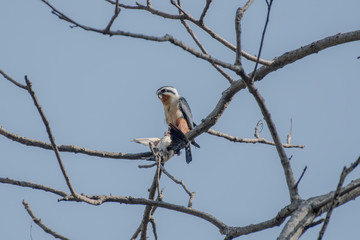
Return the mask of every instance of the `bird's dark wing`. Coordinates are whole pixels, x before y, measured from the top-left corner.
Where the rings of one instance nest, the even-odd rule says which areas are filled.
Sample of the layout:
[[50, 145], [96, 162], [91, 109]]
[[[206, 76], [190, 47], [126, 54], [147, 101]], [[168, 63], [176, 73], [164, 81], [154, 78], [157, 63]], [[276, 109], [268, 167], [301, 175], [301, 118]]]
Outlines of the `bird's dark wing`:
[[[194, 123], [192, 119], [192, 115], [190, 107], [185, 98], [181, 97], [179, 100], [179, 108], [183, 115], [188, 125], [190, 130], [192, 130], [193, 129], [195, 124]], [[195, 147], [200, 148], [199, 144], [196, 143], [195, 140], [192, 140], [191, 142]]]
[[189, 141], [183, 132], [175, 126], [173, 124], [169, 123], [169, 130], [171, 139], [171, 143], [169, 147], [168, 146], [168, 150], [172, 150], [176, 151], [180, 150], [186, 146], [186, 145]]
[[188, 125], [190, 130], [194, 129], [193, 128], [193, 124], [192, 115], [189, 104], [187, 102], [185, 98], [181, 97], [179, 100], [179, 108], [183, 115]]
[[182, 148], [185, 148], [186, 158], [186, 162], [189, 163], [192, 161], [192, 156], [190, 147], [190, 143], [184, 133], [175, 126], [173, 124], [169, 123], [170, 131], [171, 142], [170, 146], [167, 147], [168, 150], [174, 150], [175, 153], [179, 152]]

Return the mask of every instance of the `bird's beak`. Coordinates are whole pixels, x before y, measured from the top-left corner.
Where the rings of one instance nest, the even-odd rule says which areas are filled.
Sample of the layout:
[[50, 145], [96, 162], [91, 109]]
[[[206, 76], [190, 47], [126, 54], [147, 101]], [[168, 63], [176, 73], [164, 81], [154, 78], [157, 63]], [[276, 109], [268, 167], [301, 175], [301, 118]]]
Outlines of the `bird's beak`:
[[163, 96], [163, 94], [158, 94], [158, 98], [161, 100]]

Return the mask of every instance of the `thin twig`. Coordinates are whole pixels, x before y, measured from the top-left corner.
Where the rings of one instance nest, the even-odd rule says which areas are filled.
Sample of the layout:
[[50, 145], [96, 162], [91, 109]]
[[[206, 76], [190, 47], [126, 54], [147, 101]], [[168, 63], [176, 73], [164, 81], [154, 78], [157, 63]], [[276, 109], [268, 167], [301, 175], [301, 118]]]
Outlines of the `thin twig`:
[[292, 117], [290, 120], [290, 130], [288, 135], [287, 136], [287, 144], [291, 144], [292, 130]]
[[295, 188], [298, 188], [298, 186], [305, 173], [307, 169], [307, 166], [305, 166], [303, 170], [301, 175], [296, 183]]
[[199, 24], [202, 25], [203, 25], [204, 18], [209, 8], [212, 1], [213, 0], [206, 0], [206, 4], [203, 10], [199, 19]]
[[119, 14], [120, 12], [119, 3], [118, 5], [119, 1], [120, 0], [116, 0], [114, 15], [113, 15], [104, 31], [105, 33], [109, 33], [111, 27], [113, 23]]
[[[196, 35], [190, 27], [186, 20], [182, 19], [181, 22], [189, 34], [202, 52], [203, 53], [207, 55], [209, 55], [209, 54], [203, 45], [197, 37]], [[221, 68], [216, 64], [210, 62], [213, 67], [231, 83], [235, 81], [230, 75], [229, 75]], [[178, 4], [181, 8], [181, 2], [182, 1], [178, 0]], [[180, 10], [179, 11], [180, 13]]]
[[151, 168], [158, 165], [157, 161], [156, 163], [155, 163], [148, 165], [138, 165], [138, 168]]
[[162, 194], [160, 188], [160, 182], [161, 170], [162, 158], [159, 153], [159, 152], [154, 149], [154, 144], [150, 142], [149, 145], [150, 148], [152, 153], [155, 158], [157, 168], [156, 171], [157, 179], [156, 183], [156, 187], [158, 192], [158, 196], [162, 196]]
[[319, 233], [318, 240], [321, 240], [325, 232], [327, 227], [330, 220], [330, 218], [334, 208], [336, 207], [337, 202], [337, 198], [339, 197], [342, 186], [345, 179], [347, 175], [357, 167], [360, 163], [360, 156], [354, 163], [353, 162], [349, 168], [344, 167], [343, 171], [342, 171], [338, 185], [333, 197], [332, 202], [326, 216], [322, 227]]
[[239, 7], [236, 12], [235, 21], [236, 42], [236, 48], [235, 53], [236, 51], [236, 56], [235, 65], [241, 65], [241, 57], [243, 50], [242, 52], [241, 45], [241, 21], [244, 14], [246, 10], [250, 7], [254, 0], [248, 0], [246, 4], [242, 7]]
[[27, 89], [32, 98], [35, 105], [41, 117], [46, 129], [50, 141], [53, 149], [55, 153], [59, 165], [70, 191], [75, 198], [77, 195], [70, 181], [70, 179], [66, 171], [60, 155], [59, 151], [55, 142], [55, 138], [53, 137], [52, 130], [51, 130], [49, 122], [46, 117], [38, 100], [35, 93], [32, 88], [32, 84], [29, 79], [25, 75], [25, 80], [27, 85]]
[[[243, 138], [232, 136], [228, 134], [217, 131], [216, 131], [212, 129], [207, 130], [207, 134], [208, 133], [212, 135], [224, 138], [233, 142], [250, 143], [254, 144], [257, 143], [272, 145], [274, 146], [275, 144], [274, 142], [261, 138], [257, 135], [256, 134], [258, 134], [257, 130], [257, 126], [255, 130], [255, 137], [256, 136], [258, 137], [254, 139], [250, 138]], [[296, 145], [286, 144], [282, 144], [284, 148], [303, 148], [306, 146], [302, 145]]]
[[[262, 132], [263, 128], [263, 121], [261, 120], [259, 120], [256, 125], [254, 133], [254, 137], [256, 138], [260, 138], [260, 137], [259, 133]], [[259, 126], [261, 126], [261, 130], [259, 132]]]
[[177, 179], [168, 172], [164, 167], [165, 166], [161, 166], [161, 169], [165, 175], [166, 175], [172, 180], [176, 183], [181, 185], [185, 191], [189, 196], [190, 198], [189, 197], [188, 207], [191, 208], [192, 206], [193, 200], [195, 196], [195, 192], [191, 192], [186, 186], [182, 180], [179, 180]]
[[304, 232], [308, 230], [308, 229], [316, 226], [324, 222], [324, 220], [326, 219], [322, 218], [318, 220], [313, 222], [307, 226], [305, 228]]
[[134, 233], [132, 237], [131, 236], [131, 240], [136, 240], [138, 236], [141, 231], [141, 229], [142, 225], [140, 224], [136, 231]]
[[266, 32], [269, 21], [270, 16], [271, 8], [273, 1], [274, 0], [270, 0], [270, 3], [267, 2], [269, 1], [266, 1], [268, 6], [267, 16], [266, 19], [262, 34], [260, 45], [258, 53], [257, 58], [251, 79], [252, 83], [254, 80], [255, 74], [258, 66], [262, 50], [264, 42]]
[[27, 90], [27, 89], [26, 85], [24, 85], [18, 82], [13, 79], [0, 69], [0, 74], [4, 76], [3, 77], [11, 82], [17, 86], [26, 90]]
[[236, 54], [235, 65], [239, 65], [240, 66], [242, 65], [241, 60], [241, 21], [243, 14], [243, 9], [240, 7], [239, 7], [236, 12], [235, 21], [236, 43]]
[[155, 240], [157, 240], [158, 239], [156, 227], [156, 223], [154, 218], [152, 215], [150, 218], [150, 223], [152, 224], [153, 232]]
[[51, 235], [56, 238], [64, 240], [69, 240], [69, 239], [59, 234], [48, 227], [40, 220], [42, 219], [37, 218], [34, 214], [29, 205], [24, 199], [22, 203], [23, 204], [26, 210], [34, 222], [42, 229], [47, 233]]

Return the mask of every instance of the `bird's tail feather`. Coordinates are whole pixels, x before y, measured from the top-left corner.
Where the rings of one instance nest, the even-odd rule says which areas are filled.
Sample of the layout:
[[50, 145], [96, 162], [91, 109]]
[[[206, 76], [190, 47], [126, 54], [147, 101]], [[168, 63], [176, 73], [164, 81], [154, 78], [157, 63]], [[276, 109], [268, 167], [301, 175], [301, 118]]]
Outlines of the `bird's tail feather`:
[[192, 160], [192, 156], [191, 151], [190, 144], [187, 144], [185, 148], [186, 158], [186, 162], [189, 164]]

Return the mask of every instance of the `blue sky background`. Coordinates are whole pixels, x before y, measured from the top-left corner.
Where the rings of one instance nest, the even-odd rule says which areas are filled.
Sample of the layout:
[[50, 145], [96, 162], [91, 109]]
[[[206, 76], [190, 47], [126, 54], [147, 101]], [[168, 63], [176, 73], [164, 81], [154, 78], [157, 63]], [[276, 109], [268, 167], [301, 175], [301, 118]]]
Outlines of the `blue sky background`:
[[[98, 150], [133, 153], [147, 151], [146, 147], [130, 142], [133, 138], [161, 136], [166, 129], [161, 103], [154, 93], [161, 86], [174, 85], [190, 104], [195, 122], [199, 122], [211, 112], [229, 83], [209, 64], [168, 43], [159, 43], [116, 36], [110, 37], [69, 27], [68, 23], [61, 21], [39, 0], [5, 1], [0, 2], [0, 68], [17, 81], [24, 82], [24, 75], [28, 75], [51, 125], [57, 144], [71, 144]], [[304, 199], [326, 193], [336, 188], [342, 168], [355, 161], [359, 154], [360, 113], [359, 108], [360, 42], [353, 42], [322, 51], [272, 73], [256, 84], [266, 101], [281, 137], [284, 142], [293, 118], [292, 144], [305, 144], [305, 149], [286, 149], [297, 180], [306, 164], [308, 169], [299, 187], [300, 194]], [[193, 150], [193, 162], [186, 164], [184, 154], [166, 163], [166, 169], [197, 193], [192, 207], [208, 212], [229, 225], [242, 226], [273, 218], [280, 209], [290, 202], [283, 170], [274, 147], [260, 144], [233, 143], [207, 134], [203, 134], [196, 139], [202, 148]], [[31, 239], [41, 240], [53, 238], [32, 223], [21, 202], [25, 199], [39, 218], [49, 227], [71, 239], [130, 239], [141, 221], [144, 207], [109, 203], [94, 207], [84, 203], [57, 202], [57, 196], [39, 191], [0, 184], [0, 239]], [[312, 0], [296, 1], [274, 1], [262, 57], [270, 60], [286, 52], [331, 35], [360, 29], [359, 1]], [[60, 153], [74, 187], [79, 193], [123, 195], [137, 197], [146, 197], [155, 169], [138, 169], [139, 161], [105, 159], [70, 153]], [[0, 176], [42, 184], [68, 191], [53, 152], [19, 144], [0, 136]], [[0, 82], [0, 125], [15, 134], [48, 142], [46, 131], [28, 93], [2, 78]], [[223, 239], [217, 228], [198, 218], [159, 208], [155, 215], [160, 239]], [[213, 129], [241, 137], [253, 137], [254, 127], [262, 115], [254, 100], [246, 90], [242, 90], [236, 96]], [[158, 36], [168, 33], [190, 45], [196, 47], [179, 22], [156, 17], [144, 12], [122, 10], [112, 28]], [[102, 0], [80, 1], [51, 1], [61, 11], [83, 24], [104, 29], [113, 13], [114, 7]], [[335, 209], [324, 239], [356, 239], [360, 213], [360, 201], [356, 200]], [[208, 25], [231, 43], [235, 43], [234, 16], [237, 7], [242, 6], [246, 1], [213, 1], [205, 21]], [[266, 13], [266, 1], [256, 0], [242, 20], [242, 48], [253, 55], [257, 53]], [[163, 176], [161, 183], [165, 196], [164, 201], [186, 206], [188, 197], [178, 185]], [[193, 27], [211, 55], [228, 62], [234, 62], [235, 54]], [[281, 232], [282, 226], [238, 239], [275, 239]], [[205, 1], [183, 1], [183, 7], [196, 17], [200, 15]], [[153, 7], [177, 13], [171, 3], [159, 3], [153, 0]], [[302, 239], [315, 239], [320, 229], [319, 225], [307, 231]], [[244, 60], [244, 68], [250, 73], [255, 63]], [[358, 168], [345, 181], [360, 177]], [[266, 126], [260, 135], [271, 140]]]

